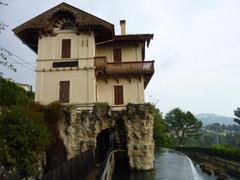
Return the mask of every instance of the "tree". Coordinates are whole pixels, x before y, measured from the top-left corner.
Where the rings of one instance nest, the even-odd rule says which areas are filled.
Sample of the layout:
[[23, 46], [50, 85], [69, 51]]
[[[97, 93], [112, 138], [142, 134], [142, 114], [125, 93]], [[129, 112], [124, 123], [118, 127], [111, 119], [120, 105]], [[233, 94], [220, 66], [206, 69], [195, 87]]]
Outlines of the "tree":
[[173, 131], [174, 134], [178, 142], [178, 145], [183, 145], [184, 142], [187, 138], [200, 135], [200, 130], [202, 126], [202, 122], [197, 119], [192, 113], [188, 111], [186, 112], [182, 111], [180, 108], [176, 108], [172, 110], [165, 115], [165, 122], [169, 130]]
[[170, 138], [167, 133], [167, 132], [163, 119], [162, 114], [158, 108], [154, 107], [154, 117], [153, 134], [153, 138], [156, 146], [159, 147], [171, 147], [172, 145], [172, 143]]
[[25, 91], [23, 88], [19, 87], [14, 83], [2, 77], [0, 77], [0, 107], [4, 107], [11, 108], [11, 106], [22, 105], [27, 105], [33, 98], [33, 94], [34, 93]]
[[[12, 53], [6, 49], [5, 49], [1, 47], [0, 48], [0, 65], [1, 65], [15, 72], [16, 72], [16, 68], [15, 67], [12, 63], [9, 63], [8, 58], [10, 56], [12, 56]], [[0, 33], [1, 35], [2, 31], [6, 29], [6, 27], [8, 27], [8, 25], [6, 25], [2, 20], [0, 23]], [[0, 5], [5, 6], [9, 5], [8, 4], [2, 1], [0, 1]], [[3, 74], [0, 70], [0, 78]]]
[[235, 117], [234, 120], [234, 121], [240, 125], [240, 108], [238, 107], [234, 112]]
[[22, 177], [37, 176], [38, 174], [39, 163], [41, 160], [44, 151], [50, 142], [49, 134], [45, 125], [44, 122], [43, 114], [38, 112], [33, 111], [25, 107], [21, 106], [15, 106], [10, 109], [4, 108], [2, 109], [0, 117], [0, 162], [5, 166], [15, 167], [19, 172]]
[[206, 129], [215, 131], [216, 132], [221, 132], [222, 130], [221, 125], [218, 123], [211, 123], [213, 124], [208, 124], [206, 127]]

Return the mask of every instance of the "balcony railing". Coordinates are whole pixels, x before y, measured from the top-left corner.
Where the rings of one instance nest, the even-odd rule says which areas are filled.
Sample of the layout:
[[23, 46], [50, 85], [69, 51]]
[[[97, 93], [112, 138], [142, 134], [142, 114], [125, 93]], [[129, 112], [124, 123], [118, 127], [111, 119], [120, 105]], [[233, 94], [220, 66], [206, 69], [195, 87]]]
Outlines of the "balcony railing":
[[104, 71], [104, 74], [107, 75], [118, 75], [137, 74], [148, 74], [150, 75], [154, 73], [154, 61], [138, 61], [130, 62], [112, 63], [107, 63], [107, 61], [106, 57], [96, 57], [95, 59], [95, 63], [96, 71]]
[[96, 70], [105, 70], [106, 69], [107, 61], [106, 56], [97, 56], [99, 57], [95, 57], [94, 63], [96, 68]]

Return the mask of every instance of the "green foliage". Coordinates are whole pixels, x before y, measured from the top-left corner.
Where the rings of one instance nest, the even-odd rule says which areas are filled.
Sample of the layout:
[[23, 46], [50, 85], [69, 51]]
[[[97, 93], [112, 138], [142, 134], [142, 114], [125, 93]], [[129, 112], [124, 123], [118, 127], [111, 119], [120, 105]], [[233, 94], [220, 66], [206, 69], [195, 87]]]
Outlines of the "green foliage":
[[45, 123], [47, 126], [48, 130], [50, 133], [50, 135], [53, 140], [52, 144], [51, 145], [54, 150], [57, 147], [55, 143], [57, 143], [60, 141], [62, 141], [60, 137], [58, 128], [58, 124], [60, 120], [63, 120], [64, 116], [63, 106], [59, 103], [58, 102], [54, 102], [44, 107], [40, 108], [42, 106], [39, 106], [40, 109], [39, 110], [44, 113], [44, 119]]
[[90, 111], [88, 110], [82, 110], [81, 113], [80, 117], [82, 118], [80, 119], [86, 119], [86, 118], [90, 113]]
[[47, 148], [46, 153], [46, 165], [44, 168], [46, 172], [57, 167], [58, 166], [63, 162], [67, 160], [66, 153], [66, 147], [64, 146], [62, 138], [60, 136], [58, 126], [59, 128], [58, 123], [62, 121], [66, 123], [70, 123], [70, 115], [69, 113], [65, 111], [64, 107], [58, 102], [54, 102], [50, 104], [41, 108], [41, 105], [37, 105], [36, 109], [38, 109], [44, 113], [44, 117], [45, 123], [50, 134], [51, 139], [51, 143], [49, 147]]
[[26, 105], [33, 99], [33, 94], [24, 90], [23, 88], [17, 86], [16, 84], [1, 77], [0, 78], [0, 106], [3, 107], [11, 108], [12, 106], [21, 105], [25, 106]]
[[[14, 72], [16, 72], [16, 70], [15, 66], [8, 61], [10, 59], [7, 57], [12, 56], [11, 52], [5, 49], [0, 47], [0, 66], [1, 66], [5, 67]], [[8, 26], [8, 25], [4, 23], [4, 22], [0, 20], [0, 35], [4, 29], [5, 30]], [[0, 1], [0, 6], [7, 6], [8, 4], [6, 2]], [[3, 74], [0, 70], [0, 78]]]
[[215, 144], [223, 144], [234, 147], [240, 147], [240, 132], [225, 132], [223, 131], [219, 132], [210, 130], [212, 131], [210, 131], [202, 130], [201, 135], [196, 137], [191, 137], [186, 140], [184, 144], [185, 146], [190, 147], [210, 147]]
[[110, 105], [109, 107], [108, 103], [95, 103], [93, 107], [93, 116], [97, 118], [97, 119], [101, 119], [103, 117], [108, 116], [108, 114], [110, 110]]
[[16, 167], [20, 173], [22, 177], [33, 176], [38, 175], [38, 169], [42, 154], [50, 142], [49, 138], [49, 134], [43, 120], [43, 114], [31, 110], [24, 107], [16, 106], [9, 109], [3, 109], [1, 113], [0, 120], [0, 162], [4, 164], [9, 166]]
[[188, 111], [186, 112], [182, 111], [180, 108], [176, 108], [167, 113], [165, 117], [165, 122], [169, 130], [172, 131], [175, 136], [177, 141], [178, 141], [178, 145], [183, 145], [185, 140], [190, 137], [197, 136], [201, 135], [200, 134], [200, 130], [202, 126], [202, 122], [197, 119], [192, 113]]
[[238, 107], [234, 112], [235, 117], [234, 120], [234, 121], [240, 125], [240, 108]]
[[168, 147], [168, 148], [172, 147], [172, 143], [171, 139], [168, 135], [166, 129], [163, 119], [162, 114], [159, 109], [153, 106], [152, 113], [153, 111], [154, 119], [153, 134], [153, 138], [155, 142], [156, 147]]
[[236, 155], [239, 156], [240, 154], [240, 148], [237, 148], [225, 145], [214, 145], [210, 148], [213, 152], [218, 153], [229, 155], [234, 155], [232, 156]]

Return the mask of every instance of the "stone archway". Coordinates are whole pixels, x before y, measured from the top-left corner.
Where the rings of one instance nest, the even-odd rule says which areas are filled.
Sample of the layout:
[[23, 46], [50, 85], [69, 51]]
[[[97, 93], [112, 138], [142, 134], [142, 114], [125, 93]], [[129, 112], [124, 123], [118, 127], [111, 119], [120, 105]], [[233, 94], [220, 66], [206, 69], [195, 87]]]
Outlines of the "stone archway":
[[113, 146], [113, 137], [112, 133], [113, 133], [111, 129], [110, 128], [102, 130], [97, 136], [96, 139], [96, 160], [98, 163], [102, 163], [106, 157], [107, 155], [108, 150]]

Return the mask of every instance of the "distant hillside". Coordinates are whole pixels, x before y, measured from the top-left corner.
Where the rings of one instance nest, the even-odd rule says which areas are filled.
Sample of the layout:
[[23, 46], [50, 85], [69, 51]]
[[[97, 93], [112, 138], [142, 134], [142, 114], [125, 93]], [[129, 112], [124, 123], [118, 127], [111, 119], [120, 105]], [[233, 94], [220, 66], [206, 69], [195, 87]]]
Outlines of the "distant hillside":
[[212, 123], [227, 124], [225, 125], [231, 124], [237, 124], [235, 123], [234, 123], [233, 118], [234, 117], [223, 116], [215, 114], [207, 113], [200, 113], [202, 114], [197, 114], [195, 115], [198, 119], [202, 121], [203, 125], [212, 124]]

